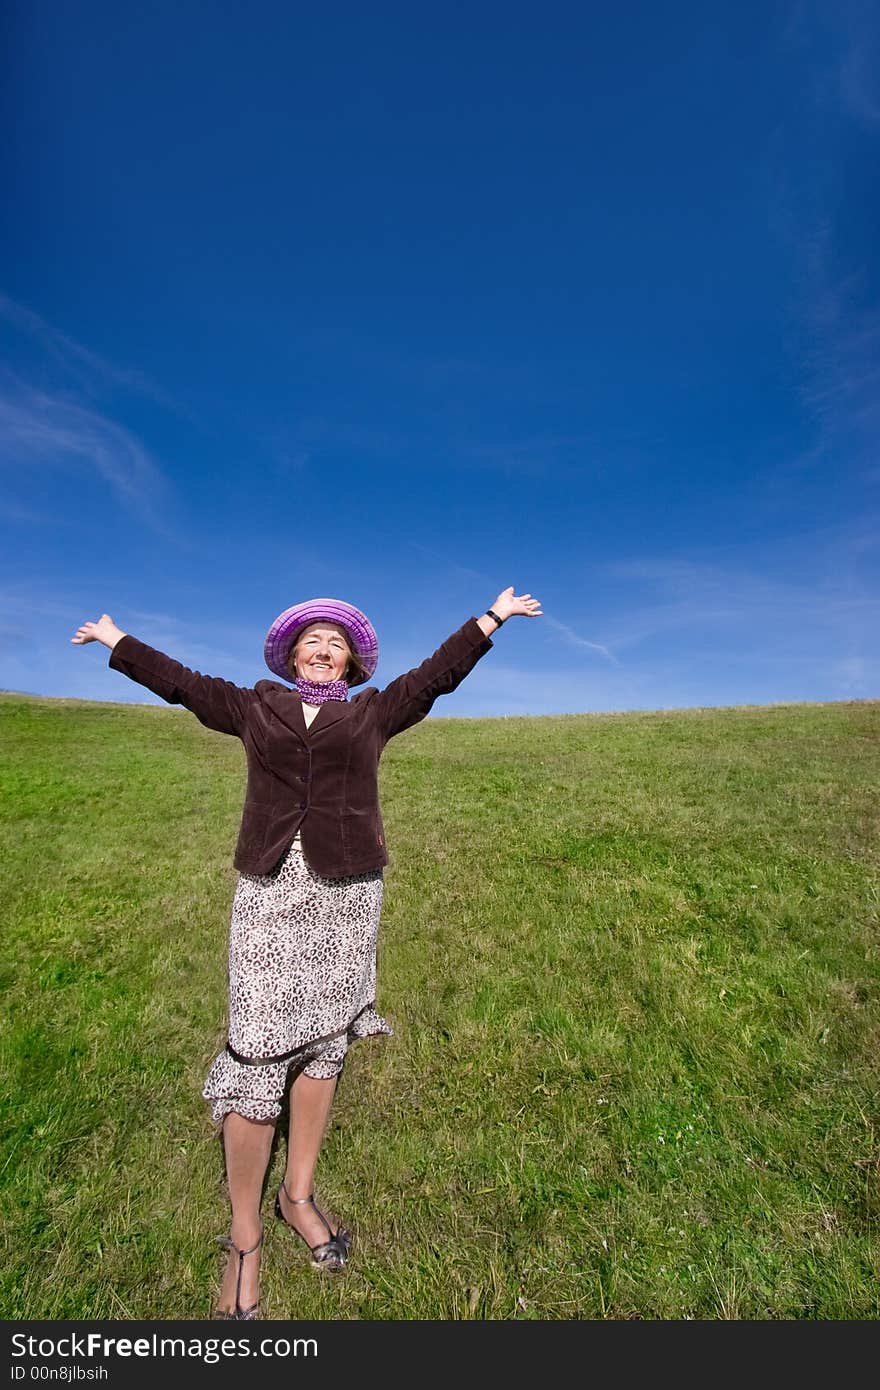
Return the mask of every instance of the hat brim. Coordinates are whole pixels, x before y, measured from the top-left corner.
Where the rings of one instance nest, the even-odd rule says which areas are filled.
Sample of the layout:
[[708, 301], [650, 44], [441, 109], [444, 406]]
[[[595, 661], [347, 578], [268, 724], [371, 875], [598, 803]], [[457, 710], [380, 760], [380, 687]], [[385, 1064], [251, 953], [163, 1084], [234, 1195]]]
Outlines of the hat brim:
[[267, 666], [275, 674], [286, 680], [290, 679], [287, 663], [295, 639], [304, 628], [315, 622], [333, 622], [344, 628], [349, 638], [353, 651], [359, 659], [366, 673], [362, 680], [351, 683], [358, 684], [373, 675], [378, 663], [378, 639], [372, 624], [360, 610], [341, 600], [330, 598], [315, 598], [288, 608], [277, 617], [271, 626], [265, 639], [264, 654]]

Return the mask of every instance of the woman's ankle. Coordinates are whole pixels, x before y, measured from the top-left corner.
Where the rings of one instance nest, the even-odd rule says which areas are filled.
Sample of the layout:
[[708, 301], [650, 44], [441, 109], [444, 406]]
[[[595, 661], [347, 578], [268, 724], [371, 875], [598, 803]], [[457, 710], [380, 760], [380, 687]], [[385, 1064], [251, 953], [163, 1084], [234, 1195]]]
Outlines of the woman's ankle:
[[314, 1179], [312, 1175], [305, 1183], [301, 1180], [295, 1181], [286, 1173], [282, 1183], [282, 1196], [286, 1197], [289, 1202], [302, 1202], [307, 1201], [314, 1195]]
[[263, 1223], [259, 1216], [247, 1215], [249, 1216], [233, 1216], [230, 1225], [230, 1238], [240, 1251], [251, 1251], [252, 1247], [258, 1246], [262, 1239], [263, 1231]]

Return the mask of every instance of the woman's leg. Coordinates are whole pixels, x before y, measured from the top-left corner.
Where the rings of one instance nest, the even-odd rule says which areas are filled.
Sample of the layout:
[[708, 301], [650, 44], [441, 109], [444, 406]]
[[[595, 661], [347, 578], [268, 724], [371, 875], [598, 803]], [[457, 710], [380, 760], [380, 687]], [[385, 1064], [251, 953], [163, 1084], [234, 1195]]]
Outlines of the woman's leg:
[[[239, 1250], [250, 1250], [259, 1240], [262, 1232], [260, 1201], [274, 1133], [274, 1121], [257, 1122], [231, 1111], [224, 1119], [223, 1133], [227, 1178], [232, 1214], [230, 1237]], [[239, 1300], [242, 1308], [248, 1308], [259, 1301], [259, 1278], [261, 1249], [257, 1249], [244, 1260]], [[231, 1250], [218, 1304], [218, 1310], [235, 1311], [239, 1256]]]
[[317, 1079], [301, 1071], [292, 1085], [290, 1095], [290, 1124], [287, 1163], [283, 1189], [278, 1194], [284, 1218], [300, 1233], [311, 1247], [323, 1243], [328, 1239], [327, 1229], [310, 1205], [294, 1205], [287, 1199], [307, 1198], [314, 1191], [314, 1173], [322, 1141], [326, 1131], [337, 1081], [337, 1076]]

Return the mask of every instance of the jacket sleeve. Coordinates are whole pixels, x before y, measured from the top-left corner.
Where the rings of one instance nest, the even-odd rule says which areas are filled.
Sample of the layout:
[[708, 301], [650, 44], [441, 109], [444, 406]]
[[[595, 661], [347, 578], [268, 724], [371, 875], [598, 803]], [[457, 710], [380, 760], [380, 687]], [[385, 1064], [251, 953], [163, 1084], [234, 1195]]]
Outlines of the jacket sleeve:
[[247, 710], [256, 693], [252, 689], [240, 687], [220, 678], [203, 675], [184, 666], [129, 634], [119, 640], [111, 651], [109, 665], [172, 704], [180, 704], [193, 713], [208, 728], [224, 733], [242, 736]]
[[437, 697], [454, 691], [493, 644], [483, 633], [475, 618], [469, 618], [436, 652], [417, 667], [396, 679], [374, 697], [379, 709], [379, 720], [386, 738], [390, 738], [417, 723], [427, 715]]

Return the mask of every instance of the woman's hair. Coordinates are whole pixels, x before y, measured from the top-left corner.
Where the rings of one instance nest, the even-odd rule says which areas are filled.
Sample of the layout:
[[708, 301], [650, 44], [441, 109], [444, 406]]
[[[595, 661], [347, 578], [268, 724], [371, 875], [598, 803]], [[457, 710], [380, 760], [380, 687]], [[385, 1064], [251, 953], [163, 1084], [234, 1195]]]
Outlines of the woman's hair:
[[[353, 651], [348, 634], [343, 628], [343, 633], [348, 653], [348, 661], [343, 677], [349, 686], [360, 684], [368, 679], [369, 674], [358, 655]], [[299, 635], [291, 647], [286, 663], [291, 682], [295, 683], [297, 678], [296, 665], [296, 654], [299, 643], [306, 629]]]

